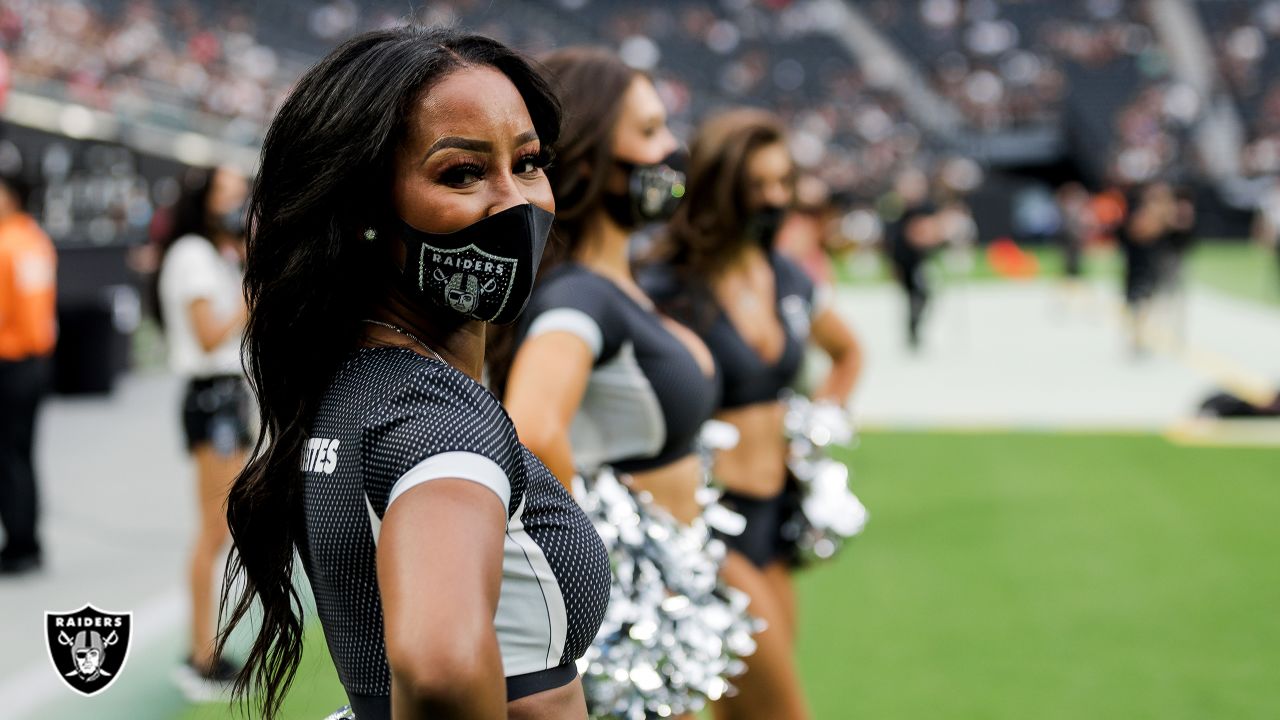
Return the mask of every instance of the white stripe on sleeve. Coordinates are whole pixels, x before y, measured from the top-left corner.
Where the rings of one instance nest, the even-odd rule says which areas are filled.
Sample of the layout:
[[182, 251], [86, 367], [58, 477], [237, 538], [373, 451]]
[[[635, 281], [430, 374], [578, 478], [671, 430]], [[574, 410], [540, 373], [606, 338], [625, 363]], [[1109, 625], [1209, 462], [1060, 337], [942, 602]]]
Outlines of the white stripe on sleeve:
[[388, 495], [387, 508], [401, 495], [413, 487], [435, 479], [454, 478], [475, 482], [492, 490], [503, 503], [504, 514], [509, 506], [511, 487], [508, 477], [494, 461], [480, 454], [461, 451], [452, 451], [431, 456], [417, 464], [398, 479]]
[[560, 307], [542, 313], [532, 322], [526, 334], [527, 339], [540, 334], [553, 331], [563, 331], [568, 332], [582, 339], [591, 350], [594, 359], [599, 359], [603, 346], [602, 331], [596, 322], [586, 313], [576, 309]]

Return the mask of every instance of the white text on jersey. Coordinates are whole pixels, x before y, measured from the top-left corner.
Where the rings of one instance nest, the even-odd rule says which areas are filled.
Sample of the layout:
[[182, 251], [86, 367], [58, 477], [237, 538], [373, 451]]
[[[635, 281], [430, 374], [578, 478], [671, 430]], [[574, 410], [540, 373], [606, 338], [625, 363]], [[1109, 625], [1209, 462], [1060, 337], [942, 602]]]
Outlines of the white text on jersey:
[[337, 456], [336, 452], [340, 443], [337, 439], [311, 438], [307, 442], [303, 455], [301, 468], [305, 472], [322, 472], [326, 474], [332, 474], [337, 464]]

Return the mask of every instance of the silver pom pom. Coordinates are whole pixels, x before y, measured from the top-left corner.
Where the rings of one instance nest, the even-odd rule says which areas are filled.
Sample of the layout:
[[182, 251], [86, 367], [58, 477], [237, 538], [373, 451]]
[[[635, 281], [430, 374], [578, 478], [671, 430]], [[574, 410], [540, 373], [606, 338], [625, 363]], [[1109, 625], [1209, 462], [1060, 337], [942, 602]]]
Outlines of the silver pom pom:
[[749, 598], [719, 581], [719, 571], [725, 555], [724, 543], [712, 538], [707, 523], [701, 518], [686, 526], [678, 523], [644, 493], [634, 494], [606, 468], [595, 475], [580, 502], [607, 546], [614, 577], [607, 614], [595, 642], [578, 662], [591, 717], [642, 720], [697, 711], [707, 704], [733, 691], [729, 679], [746, 669], [741, 659], [756, 650], [752, 635], [763, 630], [763, 624], [745, 614]]
[[798, 486], [798, 510], [784, 524], [782, 533], [797, 545], [797, 562], [804, 563], [832, 558], [847, 540], [861, 533], [870, 517], [865, 507], [849, 488], [849, 468], [829, 456], [831, 447], [856, 444], [856, 433], [846, 411], [834, 405], [812, 402], [799, 394], [784, 398], [787, 408], [784, 418], [784, 431], [789, 443], [788, 467]]

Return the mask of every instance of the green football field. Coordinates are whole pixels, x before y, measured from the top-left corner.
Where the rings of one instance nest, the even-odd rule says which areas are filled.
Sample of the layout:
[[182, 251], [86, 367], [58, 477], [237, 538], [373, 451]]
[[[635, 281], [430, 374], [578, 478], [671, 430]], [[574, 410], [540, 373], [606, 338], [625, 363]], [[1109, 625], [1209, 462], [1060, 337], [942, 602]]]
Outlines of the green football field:
[[[854, 487], [873, 514], [866, 533], [833, 563], [805, 571], [801, 578], [800, 666], [815, 718], [1039, 718], [1280, 718], [1280, 457], [1275, 449], [1182, 448], [1154, 435], [876, 433], [864, 435], [861, 446], [845, 455], [855, 470]], [[341, 704], [343, 697], [318, 632], [312, 632], [300, 677], [286, 704], [286, 719], [317, 720]], [[207, 705], [179, 715], [185, 720], [231, 717], [225, 706]]]
[[[1202, 239], [1195, 244], [1187, 257], [1186, 274], [1188, 280], [1238, 298], [1255, 301], [1270, 305], [1280, 305], [1280, 263], [1274, 250], [1241, 240]], [[1086, 276], [1092, 279], [1109, 280], [1119, 284], [1122, 271], [1122, 259], [1113, 247], [1092, 248], [1086, 253], [1083, 266]], [[972, 267], [958, 271], [942, 259], [934, 259], [939, 273], [948, 280], [1000, 280], [982, 252], [974, 252]], [[1053, 246], [1033, 245], [1023, 248], [1037, 260], [1037, 277], [1055, 278], [1063, 276], [1062, 254]], [[888, 267], [882, 264], [869, 277], [855, 272], [852, 261], [837, 267], [837, 275], [842, 283], [888, 282], [891, 278]]]

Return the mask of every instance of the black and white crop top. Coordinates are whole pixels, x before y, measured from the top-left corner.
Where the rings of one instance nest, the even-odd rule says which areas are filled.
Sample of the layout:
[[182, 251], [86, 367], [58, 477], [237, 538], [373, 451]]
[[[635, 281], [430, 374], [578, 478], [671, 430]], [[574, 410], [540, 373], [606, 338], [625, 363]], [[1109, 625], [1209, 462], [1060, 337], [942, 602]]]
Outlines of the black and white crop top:
[[554, 269], [539, 283], [523, 315], [518, 332], [519, 341], [550, 331], [567, 331], [581, 338], [591, 349], [595, 362], [581, 404], [569, 428], [576, 469], [587, 474], [606, 464], [621, 472], [637, 472], [662, 467], [693, 452], [695, 439], [703, 423], [713, 415], [717, 404], [719, 387], [715, 375], [708, 376], [683, 341], [672, 334], [655, 310], [644, 307], [611, 281], [573, 262]]
[[574, 663], [593, 641], [605, 612], [611, 577], [602, 541], [583, 512], [546, 467], [519, 442], [511, 421], [493, 394], [460, 371], [404, 348], [369, 348], [355, 351], [336, 374], [316, 414], [303, 458], [305, 535], [299, 547], [333, 661], [360, 720], [390, 718], [390, 670], [385, 651], [383, 618], [376, 572], [376, 549], [381, 521], [389, 505], [410, 488], [438, 478], [462, 478], [491, 489], [508, 511], [500, 598], [494, 620], [510, 699], [566, 684], [578, 675]]
[[773, 363], [766, 362], [740, 335], [709, 289], [685, 277], [673, 268], [659, 265], [645, 268], [638, 276], [640, 284], [658, 305], [697, 332], [708, 346], [720, 371], [722, 391], [719, 409], [730, 409], [777, 400], [781, 392], [794, 383], [802, 366], [817, 301], [814, 283], [799, 267], [772, 250], [769, 259], [775, 278], [775, 311], [785, 331], [784, 351]]

